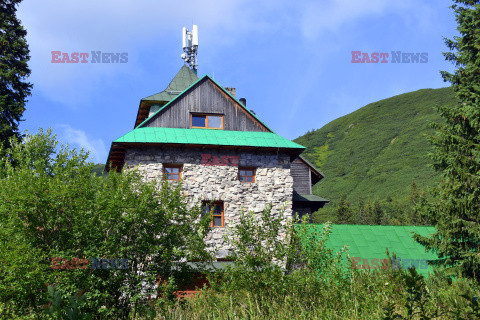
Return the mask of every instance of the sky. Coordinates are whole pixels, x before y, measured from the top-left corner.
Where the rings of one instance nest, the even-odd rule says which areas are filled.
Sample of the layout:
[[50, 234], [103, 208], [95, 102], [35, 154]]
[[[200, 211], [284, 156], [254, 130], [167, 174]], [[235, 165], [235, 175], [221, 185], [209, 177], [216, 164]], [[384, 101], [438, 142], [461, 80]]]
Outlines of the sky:
[[[237, 88], [237, 98], [246, 97], [248, 108], [277, 133], [289, 139], [293, 139], [373, 102], [400, 94], [426, 88], [438, 88], [447, 86], [439, 74], [441, 70], [453, 71], [453, 67], [441, 54], [447, 50], [443, 37], [451, 38], [457, 34], [451, 0], [319, 0], [315, 1], [257, 0], [205, 0], [201, 1], [125, 0], [25, 0], [19, 5], [17, 15], [26, 29], [31, 58], [29, 63], [32, 73], [28, 81], [34, 85], [20, 129], [34, 134], [40, 128], [52, 128], [61, 142], [90, 151], [90, 159], [96, 163], [105, 163], [112, 141], [132, 130], [141, 98], [163, 91], [182, 65], [182, 26], [191, 29], [194, 23], [199, 27], [198, 76], [208, 74], [223, 86]], [[52, 63], [52, 50], [65, 53], [84, 52], [91, 54], [86, 63]], [[91, 51], [106, 53], [126, 53], [128, 61], [124, 63], [92, 63]], [[371, 59], [373, 53], [389, 53], [386, 63], [352, 63], [352, 51], [360, 51], [359, 60]], [[423, 63], [412, 62], [410, 54], [423, 54], [428, 58]], [[405, 60], [393, 64], [392, 52], [406, 53]]]

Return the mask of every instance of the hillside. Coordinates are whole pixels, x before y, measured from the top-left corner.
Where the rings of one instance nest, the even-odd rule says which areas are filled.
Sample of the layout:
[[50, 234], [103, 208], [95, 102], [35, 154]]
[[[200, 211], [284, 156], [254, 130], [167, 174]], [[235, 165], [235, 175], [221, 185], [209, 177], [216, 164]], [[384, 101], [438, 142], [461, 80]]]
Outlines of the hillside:
[[92, 170], [92, 172], [96, 174], [98, 176], [102, 176], [106, 175], [106, 172], [104, 171], [105, 165], [103, 164], [97, 163], [99, 164], [95, 164]]
[[455, 103], [454, 91], [450, 88], [439, 89], [425, 89], [403, 94], [372, 103], [333, 121], [319, 129], [308, 133], [294, 140], [294, 141], [308, 148], [304, 154], [309, 160], [316, 164], [326, 176], [314, 189], [314, 193], [332, 201], [330, 207], [335, 206], [342, 194], [355, 202], [360, 194], [364, 199], [379, 200], [393, 199], [401, 201], [409, 196], [411, 184], [414, 180], [420, 189], [430, 186], [440, 177], [431, 167], [428, 153], [432, 150], [425, 134], [433, 133], [433, 129], [429, 128], [429, 123], [441, 119], [433, 107], [439, 105], [451, 105]]

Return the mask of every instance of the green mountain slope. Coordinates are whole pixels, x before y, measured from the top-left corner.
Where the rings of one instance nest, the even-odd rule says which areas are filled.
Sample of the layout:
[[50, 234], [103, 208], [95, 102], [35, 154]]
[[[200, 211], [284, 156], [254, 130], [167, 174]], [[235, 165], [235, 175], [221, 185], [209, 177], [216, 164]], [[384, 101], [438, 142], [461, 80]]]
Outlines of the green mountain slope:
[[440, 177], [433, 169], [428, 154], [432, 149], [425, 136], [434, 132], [428, 127], [431, 121], [441, 121], [440, 117], [433, 107], [439, 105], [452, 105], [456, 102], [452, 88], [441, 88], [439, 89], [424, 89], [396, 96], [372, 103], [352, 113], [332, 121], [320, 129], [308, 133], [294, 140], [307, 148], [304, 154], [311, 161], [327, 176], [314, 189], [314, 193], [332, 201], [330, 207], [335, 206], [342, 194], [355, 201], [360, 194], [364, 199], [379, 200], [395, 199], [400, 201], [408, 197], [411, 184], [414, 180], [420, 189], [433, 185]]
[[92, 172], [96, 174], [96, 176], [105, 176], [106, 174], [105, 170], [104, 172], [105, 165], [103, 164], [97, 163], [99, 164], [95, 164], [92, 170]]

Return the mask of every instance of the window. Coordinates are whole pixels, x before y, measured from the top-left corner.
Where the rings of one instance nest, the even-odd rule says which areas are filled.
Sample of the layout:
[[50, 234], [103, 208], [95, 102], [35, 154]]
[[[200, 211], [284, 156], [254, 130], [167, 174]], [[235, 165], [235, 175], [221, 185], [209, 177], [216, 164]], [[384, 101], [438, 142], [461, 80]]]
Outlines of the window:
[[203, 213], [206, 214], [212, 214], [212, 220], [210, 226], [213, 227], [224, 227], [224, 205], [223, 201], [203, 201], [203, 206], [204, 208]]
[[194, 128], [200, 128], [219, 129], [223, 129], [223, 115], [216, 115], [210, 114], [212, 115], [204, 114], [192, 114], [191, 117], [191, 127]]
[[255, 168], [253, 168], [239, 167], [239, 178], [240, 182], [244, 183], [245, 182], [251, 182], [251, 183], [255, 182]]
[[164, 176], [166, 180], [175, 180], [177, 181], [181, 179], [182, 165], [176, 165], [168, 164], [164, 164], [163, 169]]

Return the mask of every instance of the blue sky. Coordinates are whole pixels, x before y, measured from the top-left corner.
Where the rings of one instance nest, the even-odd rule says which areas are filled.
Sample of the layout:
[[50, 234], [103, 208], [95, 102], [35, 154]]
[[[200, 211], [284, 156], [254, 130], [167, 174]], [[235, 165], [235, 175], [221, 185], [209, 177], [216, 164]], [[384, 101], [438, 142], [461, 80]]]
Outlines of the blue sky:
[[[89, 150], [93, 161], [104, 163], [112, 141], [133, 129], [140, 99], [163, 90], [183, 64], [181, 57], [181, 29], [185, 26], [190, 29], [193, 23], [199, 26], [199, 76], [208, 74], [222, 85], [237, 88], [237, 98], [245, 97], [249, 108], [280, 135], [292, 139], [372, 102], [399, 94], [425, 88], [437, 88], [446, 86], [440, 76], [439, 70], [453, 70], [453, 66], [444, 60], [442, 52], [447, 50], [443, 38], [456, 36], [456, 26], [450, 0], [342, 0], [298, 1], [271, 0], [263, 1], [241, 0], [224, 1], [92, 0], [23, 0], [18, 9], [18, 15], [28, 32], [27, 40], [30, 47], [33, 90], [20, 129], [36, 132], [39, 127], [53, 129], [60, 141]], [[51, 51], [128, 53], [128, 62], [112, 64], [74, 63], [52, 63]], [[428, 53], [428, 63], [391, 63], [391, 56], [388, 63], [351, 63], [352, 51], [379, 52]]]

